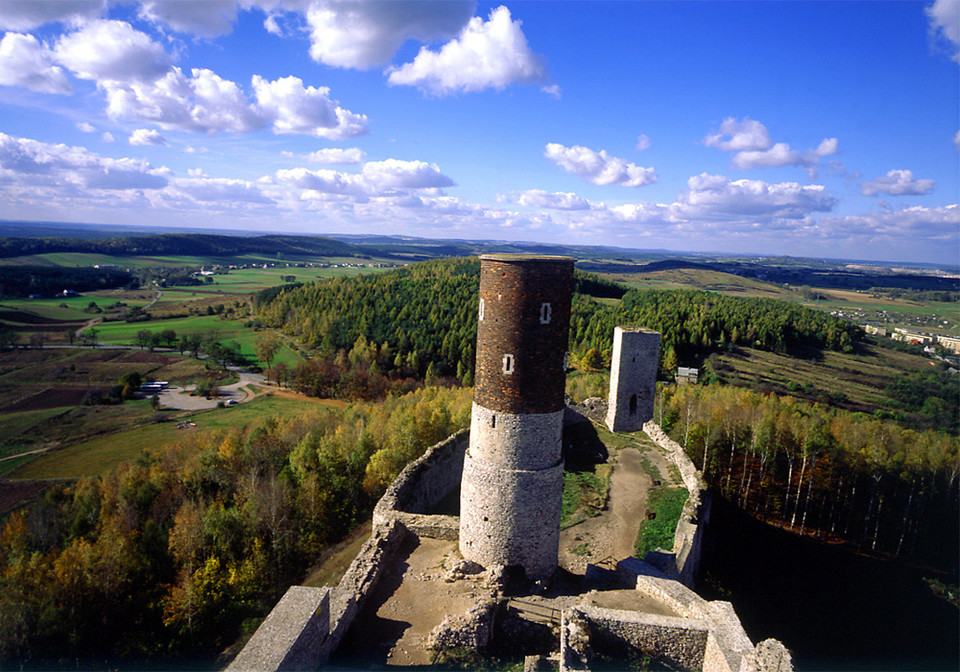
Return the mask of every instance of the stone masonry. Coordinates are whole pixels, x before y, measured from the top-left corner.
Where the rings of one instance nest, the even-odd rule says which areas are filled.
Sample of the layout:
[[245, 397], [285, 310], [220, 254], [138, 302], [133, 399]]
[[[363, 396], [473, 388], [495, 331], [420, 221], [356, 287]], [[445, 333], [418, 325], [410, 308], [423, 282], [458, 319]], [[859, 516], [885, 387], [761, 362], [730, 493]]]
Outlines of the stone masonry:
[[645, 422], [652, 419], [660, 340], [660, 333], [646, 329], [633, 329], [616, 326], [614, 333], [609, 398], [606, 425], [613, 432], [630, 432], [640, 430]]
[[564, 406], [565, 357], [568, 339], [574, 259], [563, 257], [515, 255], [483, 255], [481, 259], [475, 392], [469, 446], [465, 457], [461, 491], [459, 548], [464, 558], [485, 567], [520, 567], [530, 581], [546, 581], [554, 574], [557, 566], [563, 470], [561, 440]]

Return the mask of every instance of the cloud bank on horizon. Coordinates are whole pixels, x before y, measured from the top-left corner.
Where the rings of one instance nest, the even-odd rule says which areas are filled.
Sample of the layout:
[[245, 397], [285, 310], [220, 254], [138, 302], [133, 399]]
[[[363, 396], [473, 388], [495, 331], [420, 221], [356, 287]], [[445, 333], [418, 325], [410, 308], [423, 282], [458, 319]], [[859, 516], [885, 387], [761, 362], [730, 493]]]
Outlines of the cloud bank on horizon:
[[4, 1], [0, 12], [0, 218], [176, 225], [320, 233], [377, 233], [615, 245], [626, 247], [960, 263], [960, 0], [919, 3], [606, 3], [379, 0], [142, 0], [136, 3], [108, 0]]

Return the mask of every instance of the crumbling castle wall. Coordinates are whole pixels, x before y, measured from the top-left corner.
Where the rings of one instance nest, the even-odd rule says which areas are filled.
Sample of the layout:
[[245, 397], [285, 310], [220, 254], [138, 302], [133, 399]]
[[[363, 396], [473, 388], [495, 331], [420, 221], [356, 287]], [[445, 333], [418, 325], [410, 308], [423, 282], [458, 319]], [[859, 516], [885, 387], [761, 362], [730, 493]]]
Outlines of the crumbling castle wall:
[[373, 516], [374, 527], [382, 527], [395, 520], [402, 524], [408, 531], [421, 537], [449, 540], [457, 540], [459, 535], [459, 516], [431, 514], [442, 501], [459, 486], [463, 469], [464, 457], [470, 438], [470, 431], [465, 428], [427, 450], [424, 455], [408, 465], [389, 487], [374, 509]]
[[675, 442], [653, 421], [648, 421], [643, 426], [644, 432], [666, 453], [668, 458], [676, 465], [689, 495], [681, 513], [675, 533], [674, 544], [670, 557], [656, 556], [649, 559], [664, 573], [688, 586], [692, 586], [698, 571], [701, 556], [702, 540], [706, 525], [709, 521], [711, 503], [709, 493], [701, 474], [687, 456], [681, 446]]
[[659, 354], [660, 336], [658, 332], [642, 328], [631, 329], [617, 326], [614, 331], [609, 394], [608, 412], [605, 421], [608, 428], [615, 432], [630, 432], [640, 430], [644, 423], [653, 417], [656, 378]]
[[745, 632], [731, 604], [723, 601], [708, 602], [679, 582], [665, 576], [650, 564], [635, 558], [629, 558], [618, 563], [618, 573], [638, 590], [669, 606], [679, 616], [673, 617], [638, 612], [580, 606], [564, 611], [561, 623], [560, 671], [588, 670], [596, 652], [619, 644], [640, 650], [670, 667], [708, 672], [788, 672], [793, 669], [789, 651], [777, 640], [766, 640], [754, 646]]

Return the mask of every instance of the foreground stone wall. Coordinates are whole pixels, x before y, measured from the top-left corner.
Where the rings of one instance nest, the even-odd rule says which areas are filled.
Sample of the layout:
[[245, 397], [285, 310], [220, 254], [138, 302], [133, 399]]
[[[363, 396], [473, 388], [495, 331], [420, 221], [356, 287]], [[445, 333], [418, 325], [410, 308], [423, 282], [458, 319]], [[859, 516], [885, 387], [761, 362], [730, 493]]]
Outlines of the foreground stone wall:
[[755, 647], [745, 632], [731, 604], [720, 601], [708, 602], [687, 587], [663, 574], [650, 564], [635, 558], [629, 558], [618, 563], [618, 575], [637, 589], [669, 607], [679, 616], [663, 616], [638, 612], [580, 606], [564, 611], [561, 623], [561, 671], [589, 670], [595, 652], [616, 644], [637, 648], [670, 667], [708, 672], [788, 672], [793, 669], [790, 654], [783, 645], [775, 640], [765, 640]]
[[699, 568], [703, 535], [710, 516], [710, 499], [708, 490], [701, 474], [687, 456], [681, 446], [675, 442], [652, 420], [643, 425], [644, 432], [662, 449], [679, 470], [684, 486], [689, 491], [689, 496], [684, 506], [676, 529], [673, 549], [669, 557], [660, 556], [649, 559], [669, 577], [677, 579], [687, 586], [692, 586]]
[[291, 586], [242, 650], [227, 668], [227, 672], [241, 672], [271, 670], [316, 670], [321, 663], [321, 648], [328, 638], [330, 622], [330, 587], [314, 588], [302, 586]]

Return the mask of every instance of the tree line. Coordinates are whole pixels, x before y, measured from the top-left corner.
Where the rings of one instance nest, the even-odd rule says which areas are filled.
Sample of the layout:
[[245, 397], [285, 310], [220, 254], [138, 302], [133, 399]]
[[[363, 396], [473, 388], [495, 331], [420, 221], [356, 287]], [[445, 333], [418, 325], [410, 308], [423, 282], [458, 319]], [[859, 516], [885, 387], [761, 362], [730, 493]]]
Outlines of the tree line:
[[162, 234], [156, 235], [98, 238], [93, 239], [54, 237], [31, 238], [23, 237], [0, 237], [0, 258], [23, 256], [59, 252], [95, 253], [119, 256], [169, 256], [230, 257], [249, 254], [287, 255], [300, 257], [307, 256], [350, 256], [364, 251], [360, 247], [332, 239], [315, 236], [286, 236], [282, 235], [244, 236], [233, 236], [206, 234]]
[[[257, 318], [267, 326], [278, 329], [320, 352], [320, 357], [331, 361], [339, 353], [348, 353], [362, 336], [366, 343], [388, 350], [393, 357], [377, 362], [382, 374], [405, 370], [422, 379], [432, 364], [435, 376], [455, 376], [464, 381], [474, 374], [476, 311], [479, 283], [479, 261], [472, 257], [425, 262], [387, 273], [321, 281], [299, 286], [274, 287], [260, 294], [255, 302]], [[739, 344], [781, 352], [801, 344], [850, 352], [863, 334], [861, 328], [830, 315], [783, 301], [732, 297], [697, 291], [626, 290], [622, 285], [576, 270], [569, 348], [575, 359], [584, 359], [593, 348], [599, 361], [608, 362], [614, 326], [634, 323], [661, 331], [664, 369], [674, 369], [678, 363], [692, 363], [713, 351]], [[601, 305], [592, 296], [623, 298], [617, 306]]]
[[683, 385], [665, 388], [658, 397], [654, 416], [702, 471], [709, 484], [746, 511], [800, 533], [846, 541], [863, 550], [931, 562], [957, 579], [956, 541], [960, 532], [960, 439], [945, 432], [908, 430], [896, 423], [772, 394], [766, 395], [735, 387]]
[[42, 500], [8, 517], [0, 527], [0, 667], [43, 668], [129, 667], [149, 661], [190, 668], [209, 667], [218, 651], [237, 638], [245, 624], [264, 615], [325, 547], [336, 542], [369, 514], [374, 503], [407, 462], [419, 456], [426, 448], [469, 424], [470, 390], [427, 388], [375, 404], [354, 404], [341, 413], [324, 411], [292, 418], [267, 417], [253, 426], [192, 436], [144, 454], [135, 462], [122, 464], [107, 476], [48, 486]]
[[60, 293], [64, 290], [72, 290], [76, 292], [96, 291], [121, 287], [136, 288], [140, 284], [135, 276], [127, 271], [116, 269], [100, 269], [81, 267], [13, 266], [0, 266], [0, 298], [23, 298], [33, 295], [50, 297]]

